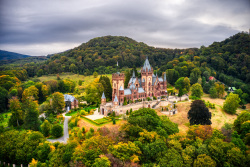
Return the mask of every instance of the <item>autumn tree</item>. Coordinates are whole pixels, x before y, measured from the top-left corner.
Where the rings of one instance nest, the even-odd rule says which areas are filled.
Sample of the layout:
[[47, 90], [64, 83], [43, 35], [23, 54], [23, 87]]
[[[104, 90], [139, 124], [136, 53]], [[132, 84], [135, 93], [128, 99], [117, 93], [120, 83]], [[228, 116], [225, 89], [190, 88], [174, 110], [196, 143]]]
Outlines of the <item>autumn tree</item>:
[[52, 94], [52, 100], [51, 98], [52, 102], [51, 105], [54, 112], [56, 114], [62, 113], [62, 110], [65, 106], [64, 96], [63, 94], [59, 92], [56, 92]]
[[236, 113], [236, 109], [238, 108], [240, 100], [239, 96], [240, 95], [231, 93], [227, 96], [226, 100], [223, 104], [223, 110], [228, 113], [230, 114], [234, 114]]
[[217, 97], [222, 98], [224, 94], [225, 88], [226, 87], [222, 84], [218, 82], [217, 82], [214, 84], [217, 92]]
[[196, 83], [197, 84], [192, 85], [191, 90], [191, 96], [195, 96], [196, 97], [201, 98], [201, 97], [203, 94], [203, 90], [200, 84]]
[[15, 127], [19, 126], [23, 124], [23, 113], [20, 101], [19, 100], [17, 97], [13, 97], [10, 101], [10, 106], [11, 116], [8, 123], [9, 126], [13, 126]]
[[209, 110], [206, 106], [204, 102], [201, 100], [196, 100], [192, 102], [191, 107], [191, 108], [188, 113], [188, 117], [190, 124], [191, 125], [195, 125], [193, 124], [199, 125], [197, 124], [206, 125], [210, 125], [212, 124], [211, 119], [211, 112], [209, 112]]
[[209, 156], [205, 154], [200, 154], [202, 155], [198, 155], [197, 159], [194, 160], [194, 165], [192, 166], [197, 167], [216, 167], [216, 162]]
[[25, 102], [27, 98], [28, 99], [29, 97], [33, 97], [36, 101], [37, 100], [39, 99], [38, 94], [39, 93], [37, 88], [35, 86], [31, 86], [27, 88], [23, 91], [22, 98], [22, 102]]

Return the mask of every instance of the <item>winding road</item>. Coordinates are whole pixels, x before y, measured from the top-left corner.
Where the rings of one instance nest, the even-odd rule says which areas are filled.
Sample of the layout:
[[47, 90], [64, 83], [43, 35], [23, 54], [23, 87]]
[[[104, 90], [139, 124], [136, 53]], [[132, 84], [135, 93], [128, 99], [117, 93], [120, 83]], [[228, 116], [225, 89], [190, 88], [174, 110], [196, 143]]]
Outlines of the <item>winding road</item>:
[[61, 142], [66, 144], [69, 137], [68, 128], [68, 120], [72, 117], [70, 116], [65, 116], [66, 113], [64, 113], [62, 114], [65, 119], [64, 120], [64, 132], [63, 136], [59, 137], [61, 138], [53, 139], [47, 139], [47, 141], [54, 142]]

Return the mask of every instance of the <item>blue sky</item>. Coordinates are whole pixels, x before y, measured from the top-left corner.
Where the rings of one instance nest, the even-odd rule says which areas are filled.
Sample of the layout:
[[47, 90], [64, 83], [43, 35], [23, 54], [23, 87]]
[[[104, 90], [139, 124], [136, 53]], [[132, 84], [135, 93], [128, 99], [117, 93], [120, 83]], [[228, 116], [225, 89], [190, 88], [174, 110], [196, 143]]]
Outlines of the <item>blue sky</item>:
[[180, 48], [199, 47], [202, 45], [208, 46], [215, 41], [221, 41], [241, 31], [249, 31], [250, 25], [250, 0], [125, 0], [52, 0], [44, 0], [40, 1], [32, 0], [0, 0], [0, 49], [10, 51], [36, 56], [45, 55], [64, 51], [70, 49], [88, 41], [93, 38], [107, 35], [126, 36], [134, 39], [139, 42], [143, 42], [151, 46], [166, 48]]

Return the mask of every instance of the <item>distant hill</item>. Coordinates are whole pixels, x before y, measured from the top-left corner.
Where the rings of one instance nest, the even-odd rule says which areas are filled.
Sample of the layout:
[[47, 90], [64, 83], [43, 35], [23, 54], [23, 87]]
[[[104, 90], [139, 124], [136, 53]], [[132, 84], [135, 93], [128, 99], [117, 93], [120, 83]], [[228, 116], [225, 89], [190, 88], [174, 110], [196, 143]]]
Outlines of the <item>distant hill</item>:
[[0, 61], [3, 60], [18, 59], [26, 58], [27, 57], [31, 57], [29, 55], [25, 55], [13, 52], [6, 51], [2, 50], [0, 50]]

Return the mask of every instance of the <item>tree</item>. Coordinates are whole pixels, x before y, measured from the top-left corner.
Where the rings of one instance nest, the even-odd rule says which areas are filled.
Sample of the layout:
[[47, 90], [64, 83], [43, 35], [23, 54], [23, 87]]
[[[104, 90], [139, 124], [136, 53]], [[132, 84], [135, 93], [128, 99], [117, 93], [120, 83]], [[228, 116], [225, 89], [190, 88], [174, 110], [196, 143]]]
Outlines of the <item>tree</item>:
[[129, 141], [128, 142], [128, 143], [119, 142], [118, 144], [109, 148], [109, 150], [114, 156], [118, 158], [124, 162], [126, 161], [139, 162], [139, 156], [141, 153], [141, 152], [140, 148], [133, 143]]
[[127, 105], [127, 101], [126, 97], [124, 97], [124, 101], [123, 105]]
[[217, 91], [215, 87], [211, 87], [209, 91], [211, 99], [212, 98], [217, 98]]
[[131, 71], [132, 72], [133, 71], [127, 70], [125, 74], [125, 77], [124, 88], [127, 88], [128, 84], [129, 81], [132, 75]]
[[214, 84], [217, 91], [217, 96], [221, 98], [223, 97], [225, 89], [225, 86], [222, 84], [218, 82], [217, 82]]
[[173, 69], [169, 69], [166, 71], [166, 75], [168, 83], [171, 83], [169, 84], [174, 85], [174, 83], [178, 80], [179, 76], [179, 75], [178, 71], [177, 71]]
[[242, 111], [237, 117], [237, 118], [234, 122], [234, 129], [240, 134], [241, 134], [243, 129], [242, 126], [245, 122], [249, 122], [250, 120], [250, 112], [246, 111]]
[[201, 76], [201, 72], [199, 68], [194, 68], [191, 73], [190, 76], [190, 81], [192, 85], [198, 82], [198, 79], [201, 78], [200, 74]]
[[48, 121], [49, 120], [45, 120], [41, 126], [41, 130], [44, 136], [47, 137], [49, 134], [50, 133], [51, 125]]
[[23, 112], [21, 106], [21, 104], [18, 98], [17, 97], [13, 97], [10, 101], [10, 106], [11, 116], [8, 123], [9, 126], [13, 126], [15, 127], [19, 126], [23, 124]]
[[93, 73], [94, 78], [97, 78], [98, 74], [96, 71]]
[[204, 71], [203, 74], [204, 78], [205, 76], [206, 81], [208, 81], [210, 74], [208, 71]]
[[191, 90], [191, 96], [194, 96], [200, 98], [203, 94], [203, 90], [200, 84], [196, 83], [197, 84], [192, 85]]
[[63, 94], [59, 92], [56, 92], [52, 94], [52, 102], [51, 106], [52, 104], [52, 109], [54, 110], [55, 114], [63, 113], [62, 112], [62, 110], [65, 106], [64, 96]]
[[35, 100], [38, 100], [39, 99], [38, 94], [38, 90], [35, 86], [31, 86], [27, 88], [23, 91], [22, 98], [22, 102], [23, 102], [27, 101], [25, 100], [32, 96]]
[[208, 83], [205, 83], [203, 87], [203, 89], [205, 93], [209, 93], [209, 91], [211, 87], [212, 86]]
[[210, 125], [212, 124], [211, 119], [211, 112], [209, 112], [209, 110], [206, 106], [204, 102], [201, 100], [196, 100], [192, 102], [191, 107], [191, 108], [188, 113], [188, 117], [190, 124], [191, 125], [195, 125], [193, 124], [200, 125], [198, 124], [205, 125]]
[[103, 155], [103, 157], [101, 154], [100, 158], [96, 158], [94, 163], [93, 166], [94, 167], [110, 167], [111, 165], [111, 163], [107, 157]]
[[7, 110], [8, 108], [8, 91], [2, 87], [0, 87], [0, 105], [1, 111], [0, 112], [3, 112]]
[[188, 77], [185, 77], [183, 81], [184, 83], [183, 82], [184, 86], [184, 87], [187, 91], [188, 93], [190, 89], [190, 81]]
[[26, 129], [37, 130], [38, 130], [39, 126], [39, 121], [38, 117], [39, 117], [38, 105], [37, 101], [33, 101], [35, 100], [31, 97], [27, 98], [24, 104], [25, 107], [23, 109], [25, 113], [24, 122], [24, 126]]
[[240, 95], [231, 93], [227, 96], [226, 100], [223, 104], [223, 110], [228, 113], [230, 114], [234, 114], [236, 113], [236, 109], [238, 108], [240, 100], [239, 96]]
[[54, 124], [51, 130], [51, 135], [52, 135], [57, 138], [63, 135], [63, 129], [59, 124], [55, 124], [55, 126]]
[[200, 155], [197, 156], [197, 159], [194, 160], [194, 165], [192, 166], [197, 167], [216, 167], [216, 162], [209, 156], [205, 154], [202, 154]]
[[169, 148], [171, 149], [168, 149], [165, 155], [159, 158], [159, 165], [162, 166], [170, 167], [172, 166], [179, 167], [183, 166], [183, 159], [179, 152], [175, 149], [173, 148]]
[[101, 83], [99, 83], [99, 79], [97, 77], [92, 83], [87, 86], [85, 90], [86, 94], [85, 99], [86, 97], [86, 99], [89, 103], [93, 103], [97, 105], [100, 104], [101, 99], [101, 95], [102, 95], [104, 89]]

